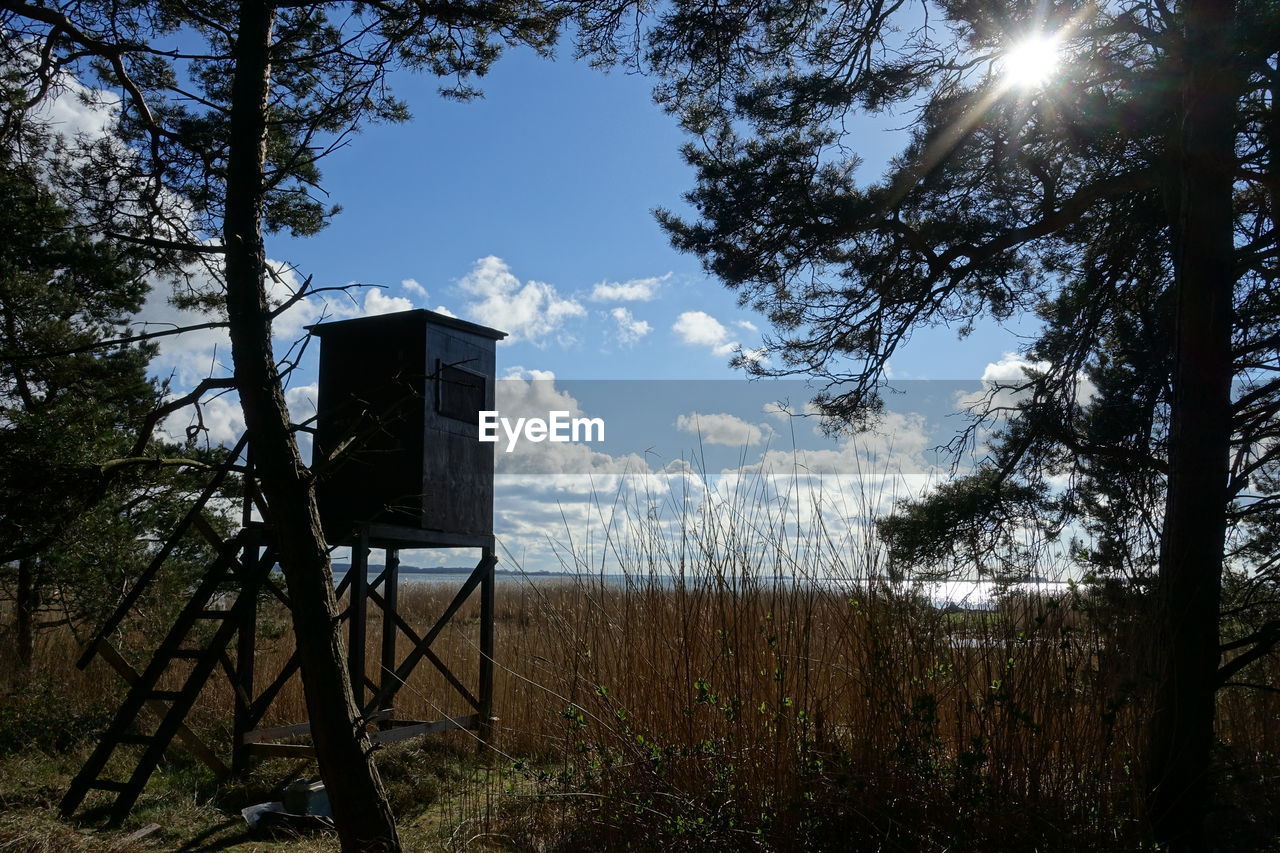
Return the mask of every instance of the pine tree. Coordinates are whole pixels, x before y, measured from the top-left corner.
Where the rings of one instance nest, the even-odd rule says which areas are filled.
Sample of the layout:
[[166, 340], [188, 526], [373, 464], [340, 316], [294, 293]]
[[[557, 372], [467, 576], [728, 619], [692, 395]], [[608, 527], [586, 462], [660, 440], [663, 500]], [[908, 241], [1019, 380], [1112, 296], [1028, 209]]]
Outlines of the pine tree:
[[[1116, 356], [1117, 319], [1148, 295], [1167, 306], [1167, 350], [1142, 353], [1139, 367], [1166, 390], [1168, 425], [1163, 444], [1128, 448], [1138, 455], [1163, 456], [1155, 632], [1160, 653], [1147, 772], [1147, 817], [1156, 838], [1177, 850], [1200, 850], [1209, 789], [1214, 693], [1220, 680], [1219, 601], [1228, 506], [1258, 465], [1275, 420], [1275, 339], [1248, 304], [1274, 288], [1276, 233], [1275, 74], [1280, 18], [1273, 3], [1188, 1], [1171, 6], [1139, 0], [1098, 5], [963, 2], [930, 4], [677, 3], [656, 32], [650, 57], [667, 78], [659, 94], [699, 139], [685, 151], [699, 181], [688, 197], [699, 219], [660, 214], [678, 247], [700, 254], [708, 270], [770, 317], [779, 336], [771, 342], [772, 362], [743, 362], [755, 372], [816, 375], [833, 383], [818, 404], [856, 425], [876, 416], [887, 360], [916, 327], [945, 324], [965, 329], [980, 316], [999, 321], [1039, 309], [1051, 315], [1059, 340], [1044, 344], [1056, 360], [1030, 386], [1044, 404], [1024, 406], [979, 488], [962, 494], [972, 507], [1001, 511], [1000, 493], [1033, 454], [1074, 439], [1045, 415], [1074, 401], [1080, 370]], [[912, 109], [911, 140], [881, 181], [861, 186], [855, 179], [857, 138], [845, 121], [856, 110]], [[1019, 43], [1063, 56], [1054, 72], [1031, 86], [1011, 78], [1004, 64]], [[1257, 392], [1232, 402], [1231, 381], [1243, 371]], [[1237, 430], [1249, 419], [1252, 445]]]
[[[470, 4], [418, 2], [389, 3], [155, 2], [34, 4], [17, 0], [0, 0], [16, 45], [11, 67], [33, 66], [27, 87], [39, 97], [69, 69], [121, 94], [119, 129], [137, 159], [129, 167], [150, 181], [148, 190], [131, 199], [143, 224], [127, 237], [154, 247], [178, 247], [205, 260], [220, 288], [199, 296], [207, 305], [225, 308], [232, 345], [235, 384], [251, 440], [258, 482], [271, 511], [279, 560], [287, 581], [313, 738], [344, 850], [395, 850], [399, 842], [343, 661], [331, 571], [314, 499], [313, 474], [302, 462], [290, 425], [272, 341], [265, 234], [287, 228], [296, 235], [315, 234], [336, 210], [315, 197], [320, 178], [317, 162], [365, 122], [404, 120], [405, 108], [388, 93], [388, 73], [397, 66], [420, 69], [451, 81], [441, 94], [464, 99], [476, 93], [468, 81], [484, 73], [508, 45], [526, 45], [546, 55], [570, 17], [576, 18], [584, 45], [607, 52], [624, 10], [602, 3], [557, 4], [518, 0]], [[118, 210], [112, 182], [100, 187], [89, 180], [78, 185], [89, 214]], [[199, 51], [165, 50], [154, 45], [181, 32], [200, 41]], [[112, 173], [110, 152], [85, 170], [85, 177]], [[31, 64], [29, 44], [42, 46]]]
[[[105, 537], [105, 525], [120, 515], [93, 512], [109, 495], [100, 464], [127, 455], [139, 423], [156, 404], [161, 391], [145, 374], [152, 350], [142, 346], [76, 351], [117, 336], [132, 313], [138, 310], [149, 287], [141, 264], [126, 250], [83, 232], [32, 165], [16, 162], [7, 152], [0, 155], [0, 195], [7, 201], [0, 209], [0, 430], [0, 563], [15, 563], [17, 656], [23, 667], [30, 666], [36, 613], [44, 590], [57, 583], [71, 594], [63, 604], [81, 616], [102, 589], [103, 573], [85, 572], [64, 553], [73, 538], [94, 540], [100, 547], [111, 541], [141, 553], [135, 529]], [[122, 482], [111, 497], [121, 497]], [[126, 567], [117, 563], [112, 574]]]

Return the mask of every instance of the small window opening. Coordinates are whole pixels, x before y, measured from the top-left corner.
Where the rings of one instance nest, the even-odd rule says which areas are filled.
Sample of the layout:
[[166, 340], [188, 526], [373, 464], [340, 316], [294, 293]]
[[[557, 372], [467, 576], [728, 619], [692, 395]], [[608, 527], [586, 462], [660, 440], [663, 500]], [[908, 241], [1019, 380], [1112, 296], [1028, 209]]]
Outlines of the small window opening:
[[452, 365], [437, 361], [437, 390], [436, 411], [443, 416], [477, 425], [479, 412], [484, 409], [486, 397], [486, 378], [481, 374]]

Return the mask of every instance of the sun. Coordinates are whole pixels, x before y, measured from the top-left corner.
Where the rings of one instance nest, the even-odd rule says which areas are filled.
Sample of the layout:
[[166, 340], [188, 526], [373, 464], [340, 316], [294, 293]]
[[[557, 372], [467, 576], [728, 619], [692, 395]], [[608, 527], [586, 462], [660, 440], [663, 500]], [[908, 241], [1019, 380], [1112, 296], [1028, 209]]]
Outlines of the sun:
[[1060, 40], [1057, 36], [1036, 35], [1027, 38], [1009, 48], [1004, 55], [1001, 64], [1002, 73], [1008, 85], [1024, 90], [1038, 87], [1049, 81], [1060, 61]]

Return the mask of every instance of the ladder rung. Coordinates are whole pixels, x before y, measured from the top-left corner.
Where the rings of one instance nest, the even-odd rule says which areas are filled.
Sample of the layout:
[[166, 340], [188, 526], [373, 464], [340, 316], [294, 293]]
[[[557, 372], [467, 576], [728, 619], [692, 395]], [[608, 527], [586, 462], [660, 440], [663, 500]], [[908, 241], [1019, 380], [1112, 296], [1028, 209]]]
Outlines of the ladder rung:
[[150, 690], [143, 697], [149, 700], [167, 700], [171, 701], [179, 699], [183, 695], [181, 691], [169, 690]]
[[118, 743], [136, 745], [149, 745], [156, 740], [155, 736], [138, 734], [127, 734], [118, 737]]
[[126, 782], [120, 782], [111, 780], [97, 779], [90, 783], [88, 787], [94, 789], [122, 793], [130, 789], [130, 784]]
[[226, 610], [203, 610], [196, 613], [196, 618], [203, 619], [225, 619], [230, 615], [230, 611]]

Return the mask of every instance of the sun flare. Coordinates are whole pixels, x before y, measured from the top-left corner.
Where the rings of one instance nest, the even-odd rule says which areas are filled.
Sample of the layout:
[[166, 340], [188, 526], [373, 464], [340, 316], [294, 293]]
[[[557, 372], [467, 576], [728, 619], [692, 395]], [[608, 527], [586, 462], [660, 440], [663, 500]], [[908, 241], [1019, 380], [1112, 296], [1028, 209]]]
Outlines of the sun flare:
[[1009, 85], [1022, 89], [1031, 89], [1045, 84], [1053, 74], [1060, 61], [1060, 48], [1059, 39], [1055, 36], [1038, 35], [1030, 37], [1014, 45], [1005, 53], [1002, 63], [1002, 72]]

